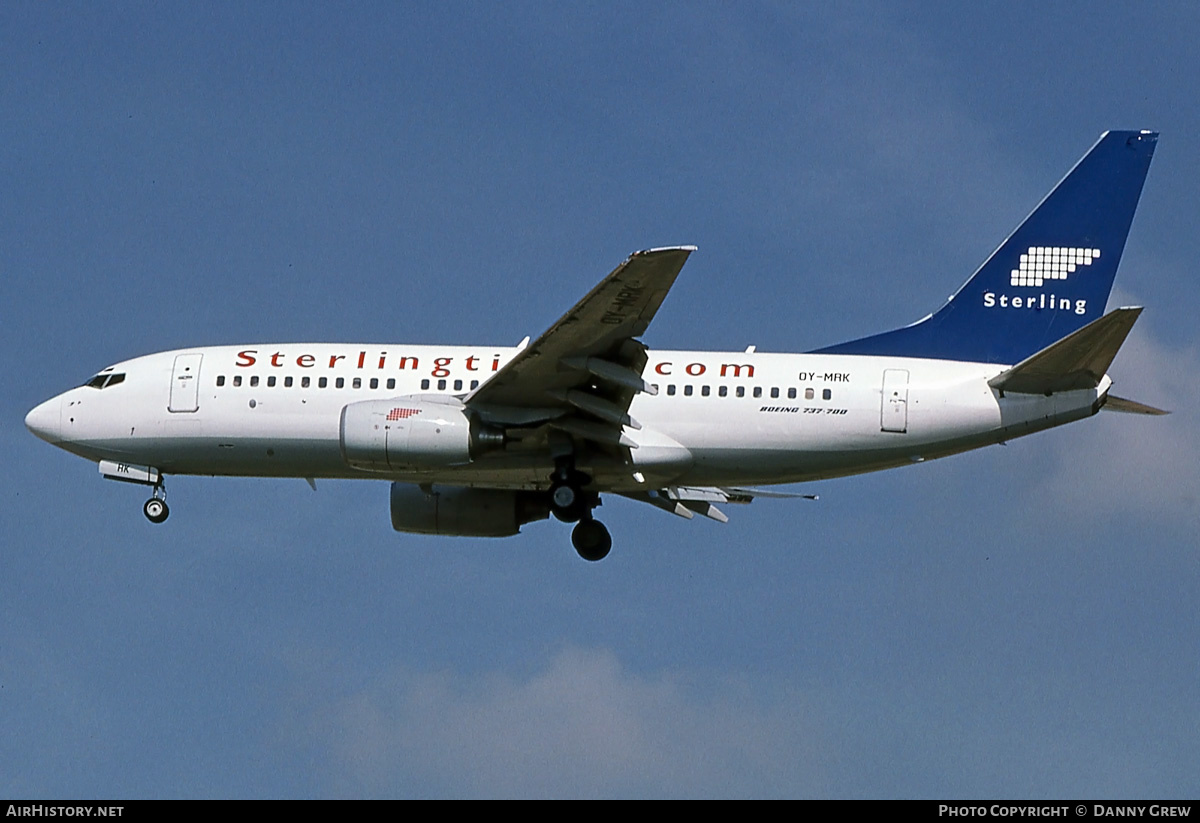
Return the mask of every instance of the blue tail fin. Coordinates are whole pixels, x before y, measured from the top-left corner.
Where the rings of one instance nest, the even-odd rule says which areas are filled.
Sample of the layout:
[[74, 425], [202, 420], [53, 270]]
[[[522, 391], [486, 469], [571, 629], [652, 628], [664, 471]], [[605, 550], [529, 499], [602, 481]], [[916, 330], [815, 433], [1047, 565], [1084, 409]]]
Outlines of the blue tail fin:
[[1159, 134], [1146, 131], [1111, 131], [1106, 133], [952, 298], [935, 314], [904, 328], [817, 350], [821, 353], [888, 355], [1015, 364], [1103, 315]]

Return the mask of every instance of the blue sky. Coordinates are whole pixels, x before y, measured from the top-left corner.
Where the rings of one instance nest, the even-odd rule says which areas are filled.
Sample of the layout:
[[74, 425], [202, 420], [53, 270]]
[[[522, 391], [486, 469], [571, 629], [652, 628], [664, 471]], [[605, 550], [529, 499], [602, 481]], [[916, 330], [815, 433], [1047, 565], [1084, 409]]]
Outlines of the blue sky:
[[[3, 566], [0, 595], [0, 795], [44, 797], [516, 796], [1157, 797], [1194, 795], [1200, 762], [1199, 477], [1197, 207], [1200, 112], [1195, 105], [1200, 12], [1194, 4], [1052, 4], [252, 4], [4, 4], [0, 9], [0, 319]], [[991, 449], [898, 471], [811, 485], [820, 502], [763, 501], [732, 511], [731, 523], [687, 522], [621, 499], [601, 509], [617, 545], [603, 564], [580, 562], [561, 523], [535, 523], [507, 541], [429, 539], [391, 532], [385, 483], [171, 478], [171, 521], [154, 528], [139, 513], [143, 495], [30, 436], [21, 423], [27, 409], [116, 361], [152, 351], [202, 344], [321, 340], [509, 344], [539, 333], [633, 249], [680, 243], [699, 245], [645, 339], [653, 347], [798, 351], [911, 322], [940, 305], [1107, 128], [1154, 128], [1162, 135], [1110, 304], [1148, 307], [1112, 370], [1118, 393], [1175, 411], [1159, 420], [1109, 414]]]

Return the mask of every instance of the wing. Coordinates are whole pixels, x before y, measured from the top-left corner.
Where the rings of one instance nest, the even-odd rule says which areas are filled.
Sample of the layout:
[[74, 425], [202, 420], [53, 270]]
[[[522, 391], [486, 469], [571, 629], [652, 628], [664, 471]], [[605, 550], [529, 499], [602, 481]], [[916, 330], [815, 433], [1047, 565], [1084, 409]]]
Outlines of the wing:
[[757, 497], [818, 500], [818, 495], [788, 493], [748, 488], [722, 487], [699, 487], [671, 486], [654, 491], [620, 493], [625, 497], [652, 505], [686, 519], [691, 519], [696, 513], [720, 522], [727, 522], [728, 518], [714, 503], [747, 504]]
[[546, 331], [514, 357], [495, 376], [466, 397], [464, 402], [488, 421], [499, 424], [532, 425], [553, 419], [557, 428], [584, 439], [608, 445], [633, 445], [621, 434], [622, 427], [641, 428], [627, 413], [632, 398], [638, 391], [654, 392], [640, 377], [647, 359], [645, 347], [634, 338], [644, 333], [694, 247], [688, 246], [646, 250], [634, 253]]

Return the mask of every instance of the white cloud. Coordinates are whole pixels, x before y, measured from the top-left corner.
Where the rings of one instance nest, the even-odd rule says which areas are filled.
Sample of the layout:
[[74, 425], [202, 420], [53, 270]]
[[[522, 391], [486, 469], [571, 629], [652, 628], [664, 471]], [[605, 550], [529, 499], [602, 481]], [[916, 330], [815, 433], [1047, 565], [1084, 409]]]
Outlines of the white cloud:
[[[1093, 424], [1083, 423], [1072, 437], [1056, 439], [1055, 449], [1062, 458], [1044, 484], [1048, 495], [1070, 510], [1089, 517], [1107, 514], [1138, 514], [1195, 523], [1200, 511], [1200, 428], [1197, 424], [1197, 411], [1200, 407], [1200, 386], [1194, 379], [1200, 371], [1200, 351], [1195, 348], [1171, 348], [1157, 341], [1139, 325], [1135, 327], [1109, 372], [1115, 381], [1111, 393], [1172, 411], [1166, 418], [1103, 412]], [[1129, 304], [1128, 295], [1115, 294], [1113, 305]]]
[[375, 684], [341, 700], [322, 724], [342, 770], [340, 792], [403, 795], [437, 786], [454, 795], [555, 797], [768, 794], [799, 795], [829, 791], [801, 694], [787, 692], [765, 702], [746, 685], [728, 680], [698, 683], [671, 673], [641, 675], [626, 670], [609, 650], [565, 649], [543, 669], [522, 679], [491, 673], [474, 678], [394, 671]]

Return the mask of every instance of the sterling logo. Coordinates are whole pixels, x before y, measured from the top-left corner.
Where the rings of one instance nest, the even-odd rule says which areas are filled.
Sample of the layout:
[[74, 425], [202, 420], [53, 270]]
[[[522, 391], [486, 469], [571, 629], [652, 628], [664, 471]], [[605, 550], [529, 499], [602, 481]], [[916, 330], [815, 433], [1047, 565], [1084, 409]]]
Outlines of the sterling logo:
[[392, 408], [386, 416], [386, 420], [393, 421], [404, 419], [414, 416], [420, 413], [420, 409], [396, 408]]
[[[1040, 288], [1049, 281], [1064, 281], [1081, 266], [1089, 266], [1100, 257], [1100, 250], [1093, 248], [1061, 247], [1029, 247], [1027, 253], [1020, 255], [1019, 268], [1011, 270], [1010, 286]], [[1071, 311], [1078, 315], [1085, 315], [1087, 310], [1087, 299], [1076, 299], [1045, 292], [1033, 295], [1011, 295], [985, 291], [982, 296], [984, 308], [1002, 308], [1042, 310], [1046, 309]]]
[[1053, 294], [1048, 295], [1043, 292], [1039, 295], [1013, 296], [1005, 294], [997, 295], [993, 292], [987, 290], [983, 295], [983, 306], [987, 308], [1026, 309], [1041, 310], [1046, 309], [1072, 311], [1077, 315], [1085, 315], [1087, 304], [1085, 299], [1072, 299], [1064, 297], [1059, 297]]
[[1100, 257], [1100, 250], [1092, 248], [1054, 247], [1030, 247], [1027, 253], [1020, 256], [1019, 268], [1011, 271], [1011, 286], [1041, 287], [1045, 280], [1066, 280], [1068, 275], [1075, 272], [1079, 265], [1091, 266], [1093, 260]]

